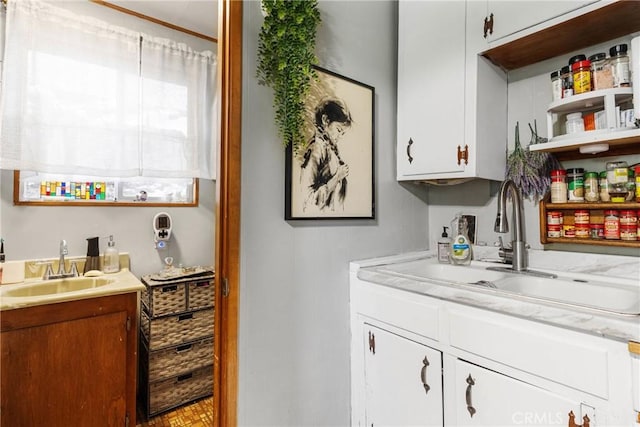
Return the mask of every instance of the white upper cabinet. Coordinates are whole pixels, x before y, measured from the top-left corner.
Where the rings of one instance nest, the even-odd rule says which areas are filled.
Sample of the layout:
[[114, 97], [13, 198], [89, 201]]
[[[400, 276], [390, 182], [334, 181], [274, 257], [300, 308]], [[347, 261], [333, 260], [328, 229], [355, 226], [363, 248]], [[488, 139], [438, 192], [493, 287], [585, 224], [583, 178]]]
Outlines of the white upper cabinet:
[[434, 181], [479, 178], [502, 180], [504, 172], [504, 155], [506, 140], [506, 74], [478, 55], [482, 48], [483, 41], [482, 34], [473, 35], [466, 29], [470, 11], [476, 23], [483, 16], [484, 7], [468, 10], [474, 2], [453, 1], [449, 2], [399, 1], [398, 53], [397, 162], [397, 179]]
[[[595, 3], [595, 0], [569, 0], [540, 2], [539, 0], [535, 1], [515, 0], [508, 1], [502, 0], [488, 0], [486, 3], [486, 11], [485, 20], [478, 21], [475, 26], [479, 30], [486, 28], [486, 38], [489, 43], [497, 42], [506, 37], [583, 7], [591, 3]], [[486, 25], [482, 24], [486, 21]]]

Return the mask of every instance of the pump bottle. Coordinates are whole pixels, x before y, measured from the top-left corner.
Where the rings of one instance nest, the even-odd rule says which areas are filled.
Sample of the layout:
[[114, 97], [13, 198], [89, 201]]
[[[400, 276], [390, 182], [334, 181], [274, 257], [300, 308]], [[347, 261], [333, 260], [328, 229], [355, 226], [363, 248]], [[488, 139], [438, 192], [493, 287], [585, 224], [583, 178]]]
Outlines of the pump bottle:
[[107, 247], [104, 254], [103, 269], [103, 273], [116, 273], [120, 271], [119, 253], [115, 246], [115, 242], [113, 239], [113, 235], [110, 235]]
[[441, 237], [437, 242], [437, 250], [438, 262], [443, 263], [450, 263], [449, 254], [450, 256], [450, 248], [451, 240], [447, 233], [447, 229], [450, 227], [443, 226], [443, 231]]
[[455, 227], [456, 231], [454, 235], [455, 236], [451, 245], [450, 258], [452, 264], [457, 265], [470, 265], [472, 258], [472, 246], [468, 234], [468, 226], [466, 218], [461, 215], [457, 215], [452, 224], [456, 224]]

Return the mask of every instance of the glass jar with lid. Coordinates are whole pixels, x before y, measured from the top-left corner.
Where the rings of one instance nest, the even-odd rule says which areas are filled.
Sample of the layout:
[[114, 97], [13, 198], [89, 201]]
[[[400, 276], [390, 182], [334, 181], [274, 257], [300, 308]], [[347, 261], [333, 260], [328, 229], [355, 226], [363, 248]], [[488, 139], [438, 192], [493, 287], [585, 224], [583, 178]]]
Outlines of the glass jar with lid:
[[597, 202], [600, 200], [599, 193], [599, 184], [598, 173], [594, 172], [586, 172], [585, 175], [584, 182], [585, 200], [588, 202]]
[[627, 44], [620, 44], [610, 48], [609, 52], [610, 56], [610, 62], [613, 79], [613, 87], [629, 87], [630, 85], [629, 58], [627, 54]]
[[608, 191], [611, 201], [612, 202], [622, 203], [626, 199], [628, 192], [627, 186], [628, 178], [628, 164], [624, 161], [606, 162], [607, 175]]
[[591, 62], [588, 60], [581, 60], [583, 61], [578, 61], [572, 64], [571, 70], [573, 77], [573, 90], [574, 94], [578, 94], [585, 93], [591, 91]]
[[613, 79], [610, 64], [606, 57], [606, 53], [603, 52], [592, 55], [588, 58], [591, 62], [592, 90], [598, 90], [612, 88], [613, 86]]
[[567, 113], [566, 120], [566, 133], [571, 134], [580, 132], [584, 132], [584, 123], [581, 112], [577, 112], [568, 114]]

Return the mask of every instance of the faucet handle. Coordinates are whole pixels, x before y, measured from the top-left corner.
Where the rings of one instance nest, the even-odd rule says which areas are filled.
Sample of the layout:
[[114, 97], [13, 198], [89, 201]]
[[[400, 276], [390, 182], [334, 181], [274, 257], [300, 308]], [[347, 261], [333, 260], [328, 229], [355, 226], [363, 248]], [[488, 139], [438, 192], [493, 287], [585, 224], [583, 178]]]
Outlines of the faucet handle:
[[43, 280], [49, 280], [51, 276], [54, 276], [52, 264], [51, 262], [47, 262], [46, 265], [46, 270], [43, 276]]
[[73, 275], [71, 276], [74, 277], [78, 277], [79, 275], [79, 273], [77, 267], [77, 261], [71, 261], [71, 266], [69, 274]]

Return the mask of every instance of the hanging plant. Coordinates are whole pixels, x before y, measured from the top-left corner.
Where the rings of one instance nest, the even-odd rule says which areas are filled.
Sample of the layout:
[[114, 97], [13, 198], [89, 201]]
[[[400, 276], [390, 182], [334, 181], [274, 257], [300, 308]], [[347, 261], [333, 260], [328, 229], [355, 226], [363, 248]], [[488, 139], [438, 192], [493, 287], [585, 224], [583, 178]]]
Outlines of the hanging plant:
[[535, 129], [529, 125], [532, 136], [528, 147], [524, 148], [520, 145], [519, 130], [519, 122], [516, 123], [515, 134], [515, 144], [514, 151], [507, 157], [506, 179], [511, 179], [521, 190], [523, 196], [533, 201], [538, 201], [542, 199], [549, 190], [551, 182], [550, 177], [551, 170], [560, 169], [561, 165], [552, 154], [545, 152], [529, 150], [529, 145], [547, 142], [546, 138], [539, 137], [537, 133], [537, 125], [534, 120]]
[[316, 30], [321, 21], [317, 0], [262, 0], [262, 7], [265, 18], [259, 35], [257, 77], [260, 84], [271, 87], [274, 91], [274, 101], [275, 119], [284, 147], [291, 143], [295, 152], [305, 141], [304, 132], [305, 100], [313, 79], [317, 78], [316, 72], [311, 66], [317, 62], [315, 51]]

